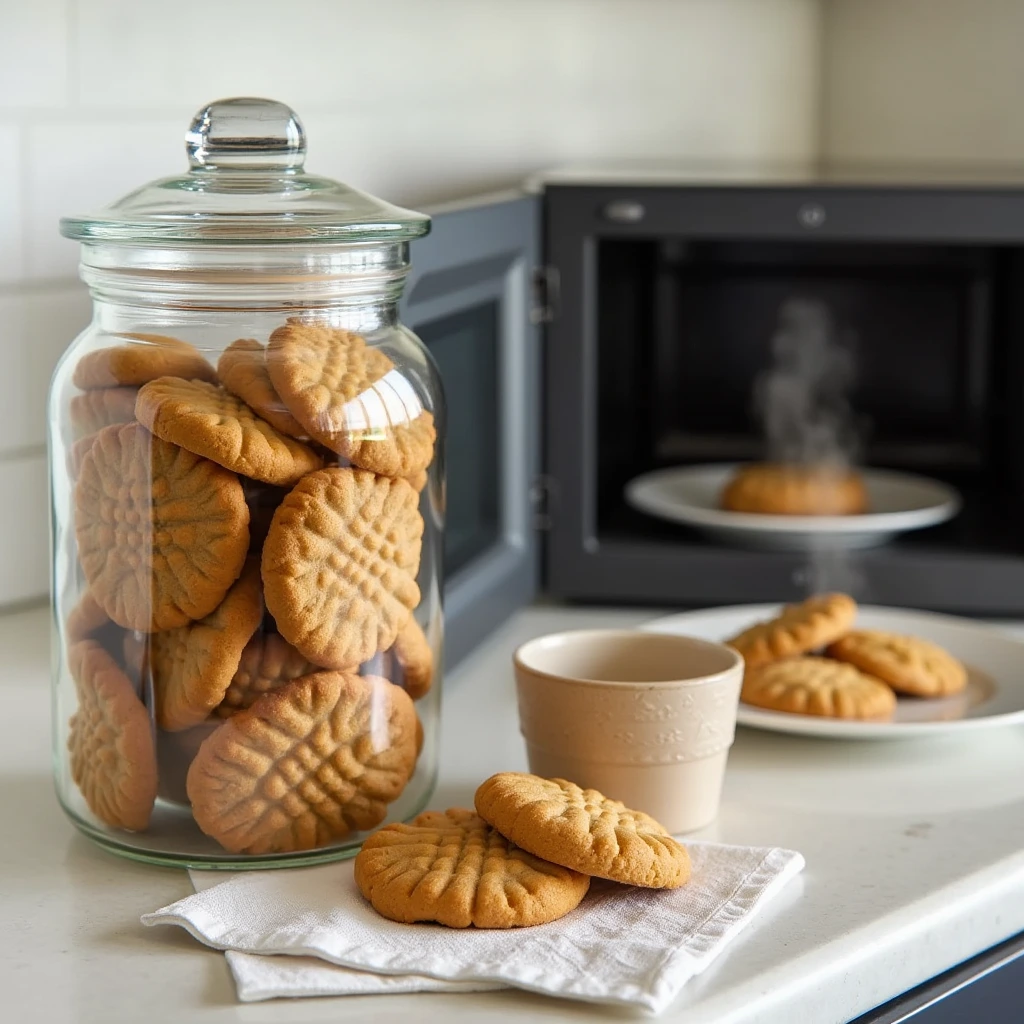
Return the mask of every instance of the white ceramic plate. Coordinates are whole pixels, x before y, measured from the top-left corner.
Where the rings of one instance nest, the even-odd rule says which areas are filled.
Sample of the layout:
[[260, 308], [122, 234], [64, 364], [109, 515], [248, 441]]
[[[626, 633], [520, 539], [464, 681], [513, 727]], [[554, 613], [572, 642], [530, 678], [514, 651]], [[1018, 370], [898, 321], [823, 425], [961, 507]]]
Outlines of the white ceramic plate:
[[[993, 627], [962, 618], [866, 605], [859, 610], [856, 628], [879, 629], [919, 636], [941, 645], [966, 664], [970, 676], [963, 693], [942, 699], [899, 698], [892, 722], [859, 722], [763, 710], [740, 702], [737, 720], [739, 724], [779, 732], [836, 738], [873, 740], [929, 736], [1011, 725], [1024, 725], [1024, 642]], [[776, 605], [746, 605], [677, 614], [646, 623], [644, 629], [722, 641], [754, 623], [774, 616], [780, 608]]]
[[952, 518], [960, 508], [960, 496], [951, 486], [928, 478], [884, 470], [866, 469], [861, 471], [868, 495], [869, 513], [846, 516], [790, 516], [732, 512], [719, 508], [721, 491], [737, 467], [734, 463], [664, 469], [641, 475], [629, 482], [625, 491], [626, 501], [636, 509], [658, 517], [694, 527], [721, 542], [772, 550], [813, 550], [817, 548], [864, 548], [883, 544], [901, 532], [928, 527]]

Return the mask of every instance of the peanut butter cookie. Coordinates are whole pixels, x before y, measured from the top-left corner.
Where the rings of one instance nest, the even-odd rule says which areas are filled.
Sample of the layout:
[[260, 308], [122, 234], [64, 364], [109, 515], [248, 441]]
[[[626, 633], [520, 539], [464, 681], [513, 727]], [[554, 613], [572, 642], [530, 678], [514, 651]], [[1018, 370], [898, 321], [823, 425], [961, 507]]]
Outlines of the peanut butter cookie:
[[361, 336], [350, 331], [291, 320], [271, 334], [267, 352], [267, 369], [277, 393], [310, 436], [355, 465], [383, 475], [414, 478], [431, 463], [436, 434], [431, 413], [424, 411], [411, 392], [407, 395], [383, 379], [395, 368], [391, 360], [382, 352], [366, 344]]
[[433, 681], [434, 665], [433, 653], [429, 642], [414, 616], [410, 615], [407, 621], [400, 629], [391, 651], [401, 671], [402, 684], [413, 699], [418, 700], [430, 690]]
[[72, 397], [69, 404], [69, 414], [75, 440], [90, 437], [106, 426], [132, 422], [135, 418], [135, 403], [138, 389], [131, 387], [111, 387], [85, 391], [80, 395]]
[[506, 772], [489, 777], [476, 791], [475, 803], [478, 814], [509, 840], [538, 857], [590, 876], [651, 888], [675, 888], [685, 884], [690, 875], [689, 853], [656, 820], [641, 812], [634, 811], [592, 789], [585, 790], [563, 779], [544, 779], [534, 775]]
[[84, 640], [73, 646], [69, 654], [69, 665], [76, 684], [79, 706], [70, 721], [68, 745], [72, 778], [82, 793], [90, 809], [100, 820], [113, 827], [137, 831], [147, 828], [156, 795], [157, 777], [154, 743], [149, 715], [130, 683], [107, 652], [96, 641]]
[[241, 571], [248, 546], [248, 511], [238, 477], [212, 462], [151, 435], [139, 424], [103, 428], [84, 459], [75, 492], [75, 525], [79, 558], [94, 599], [115, 622], [127, 628], [148, 631], [174, 628], [213, 612]]
[[241, 475], [276, 485], [293, 484], [305, 474], [322, 467], [322, 459], [309, 447], [281, 433], [254, 413], [247, 404], [223, 388], [203, 381], [188, 381], [173, 377], [164, 377], [147, 384], [140, 389], [136, 405], [136, 417], [158, 437], [178, 445]]
[[230, 392], [243, 400], [261, 417], [282, 433], [294, 437], [307, 437], [306, 431], [288, 410], [275, 390], [266, 366], [266, 352], [264, 346], [254, 339], [239, 339], [228, 346], [221, 356], [217, 367], [220, 380]]
[[361, 893], [381, 916], [400, 922], [436, 922], [449, 927], [506, 928], [536, 925], [556, 920], [577, 907], [590, 886], [587, 875], [544, 861], [512, 844], [475, 813], [459, 808], [443, 812], [431, 811], [419, 815], [411, 824], [391, 824], [368, 836], [354, 862], [354, 876]]
[[202, 745], [188, 772], [187, 789], [197, 825], [230, 852], [254, 854], [285, 853], [312, 849], [378, 825], [386, 815], [387, 805], [400, 795], [411, 776], [416, 760], [415, 742], [416, 712], [407, 693], [383, 679], [338, 672], [324, 672], [303, 677], [261, 697], [249, 708], [227, 719]]
[[174, 732], [199, 724], [221, 703], [239, 666], [243, 651], [261, 622], [263, 611], [258, 563], [250, 561], [217, 608], [201, 620], [167, 631], [150, 634], [149, 659], [153, 680], [157, 723], [163, 729]]
[[723, 490], [721, 502], [723, 509], [737, 512], [782, 515], [848, 515], [864, 513], [868, 505], [867, 494], [860, 474], [845, 467], [787, 465], [764, 463], [741, 467]]
[[261, 556], [266, 605], [277, 625], [278, 631], [311, 662], [333, 668], [354, 668], [394, 643], [411, 610], [419, 604], [420, 594], [416, 581], [424, 522], [418, 511], [418, 495], [405, 481], [347, 468], [328, 468], [308, 475], [288, 494], [274, 516]]
[[857, 607], [853, 599], [843, 593], [815, 595], [798, 604], [786, 606], [777, 617], [752, 626], [725, 642], [743, 656], [747, 670], [780, 659], [803, 654], [832, 643], [850, 630], [856, 617]]
[[806, 656], [786, 659], [767, 664], [746, 672], [740, 697], [745, 703], [771, 710], [844, 719], [885, 720], [892, 716], [896, 703], [892, 690], [878, 679], [862, 672], [850, 665], [825, 658]]
[[849, 633], [828, 647], [829, 656], [850, 664], [879, 679], [898, 692], [923, 697], [937, 697], [953, 695], [963, 690], [967, 682], [967, 673], [964, 665], [938, 645], [921, 638], [874, 630], [862, 630]]
[[319, 667], [312, 664], [278, 634], [258, 634], [249, 641], [242, 653], [240, 661], [221, 702], [213, 711], [218, 718], [228, 718], [239, 712], [248, 708], [263, 695], [303, 676], [319, 671]]
[[217, 380], [213, 368], [191, 344], [174, 338], [160, 335], [135, 333], [117, 336], [127, 340], [127, 344], [102, 349], [86, 354], [76, 365], [72, 378], [74, 385], [83, 390], [124, 386], [137, 386], [164, 376], [211, 381]]

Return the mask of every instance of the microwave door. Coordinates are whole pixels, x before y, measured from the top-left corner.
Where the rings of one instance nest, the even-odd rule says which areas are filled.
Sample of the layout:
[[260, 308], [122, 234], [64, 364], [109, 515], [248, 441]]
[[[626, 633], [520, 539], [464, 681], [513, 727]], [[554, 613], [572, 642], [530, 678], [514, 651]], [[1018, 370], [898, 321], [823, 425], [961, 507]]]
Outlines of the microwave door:
[[441, 375], [447, 406], [445, 573], [446, 665], [451, 667], [516, 609], [532, 600], [538, 587], [539, 559], [531, 497], [536, 491], [539, 469], [539, 340], [532, 286], [539, 262], [539, 200], [517, 194], [511, 198], [467, 203], [432, 211], [432, 233], [412, 244], [410, 273], [402, 303], [401, 318], [424, 341]]

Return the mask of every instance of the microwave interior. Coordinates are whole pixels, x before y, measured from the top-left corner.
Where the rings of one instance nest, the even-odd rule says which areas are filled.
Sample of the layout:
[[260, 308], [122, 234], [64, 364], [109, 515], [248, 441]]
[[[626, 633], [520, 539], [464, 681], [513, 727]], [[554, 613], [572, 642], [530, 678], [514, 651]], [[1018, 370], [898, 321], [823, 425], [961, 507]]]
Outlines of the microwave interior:
[[1024, 548], [1024, 533], [1018, 527], [1024, 492], [1024, 249], [998, 246], [664, 239], [600, 239], [597, 248], [597, 534], [696, 539], [692, 534], [629, 510], [622, 495], [626, 483], [641, 472], [669, 466], [747, 461], [769, 457], [772, 429], [765, 388], [779, 368], [779, 338], [793, 309], [813, 310], [826, 329], [828, 357], [838, 356], [843, 372], [836, 389], [842, 413], [836, 444], [863, 465], [922, 473], [954, 484], [964, 496], [964, 511], [949, 523], [898, 542], [1006, 551]]

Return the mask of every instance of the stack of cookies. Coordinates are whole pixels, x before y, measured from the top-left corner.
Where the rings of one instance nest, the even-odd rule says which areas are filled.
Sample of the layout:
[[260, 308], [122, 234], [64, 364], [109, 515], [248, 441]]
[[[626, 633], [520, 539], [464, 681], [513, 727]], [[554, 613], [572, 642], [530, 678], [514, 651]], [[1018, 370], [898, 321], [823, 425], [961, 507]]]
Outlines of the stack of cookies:
[[215, 370], [190, 343], [160, 335], [127, 335], [121, 345], [88, 353], [74, 368], [69, 468], [74, 480], [74, 530], [84, 587], [63, 628], [79, 703], [68, 734], [73, 778], [95, 816], [113, 828], [146, 829], [156, 796], [188, 803], [200, 828], [232, 853], [263, 854], [308, 850], [378, 826], [413, 774], [424, 737], [413, 701], [427, 693], [434, 677], [433, 651], [413, 613], [422, 598], [417, 580], [425, 526], [418, 507], [436, 446], [435, 424], [387, 355], [353, 332], [290, 318], [266, 340], [240, 339], [223, 351]]
[[896, 694], [920, 697], [945, 697], [959, 692], [966, 686], [967, 672], [963, 664], [936, 644], [918, 637], [873, 630], [854, 630], [858, 606], [847, 594], [816, 595], [799, 604], [788, 606], [775, 618], [752, 626], [726, 642], [745, 658], [745, 672], [741, 698], [746, 703], [771, 710], [848, 719], [883, 720], [891, 718], [896, 708]]
[[402, 923], [435, 922], [451, 927], [505, 928], [544, 924], [564, 916], [580, 903], [594, 877], [650, 888], [678, 888], [691, 876], [688, 852], [657, 821], [591, 789], [584, 790], [569, 781], [518, 773], [500, 773], [485, 781], [475, 793], [475, 810], [426, 811], [411, 823], [387, 825], [366, 839], [354, 862], [355, 881], [363, 895], [382, 916]]

